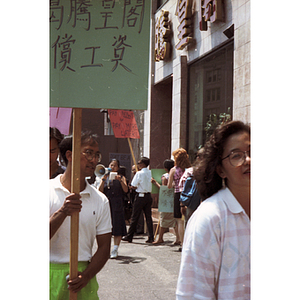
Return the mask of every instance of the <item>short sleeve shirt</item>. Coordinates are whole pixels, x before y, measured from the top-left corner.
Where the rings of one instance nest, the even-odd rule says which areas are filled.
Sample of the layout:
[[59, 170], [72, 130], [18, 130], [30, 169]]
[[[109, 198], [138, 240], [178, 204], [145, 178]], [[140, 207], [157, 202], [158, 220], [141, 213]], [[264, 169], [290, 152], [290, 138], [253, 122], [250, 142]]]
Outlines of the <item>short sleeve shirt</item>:
[[176, 295], [176, 300], [189, 299], [212, 299], [225, 300], [250, 300], [250, 222], [249, 218], [239, 203], [228, 188], [220, 190], [215, 194], [201, 203], [190, 219], [185, 232], [180, 269], [177, 286]]
[[[82, 208], [79, 214], [79, 236], [78, 261], [89, 261], [92, 256], [92, 250], [96, 235], [100, 235], [110, 233], [112, 228], [109, 202], [106, 196], [102, 193], [98, 191], [87, 182], [86, 183], [86, 188], [80, 193], [82, 202]], [[70, 216], [67, 216], [62, 224], [50, 241], [50, 262], [55, 263], [69, 263], [70, 233]], [[70, 193], [66, 188], [62, 186], [60, 179], [62, 175], [59, 175], [50, 181], [50, 190], [49, 194], [50, 198], [50, 218], [63, 204], [65, 199]]]
[[137, 187], [136, 192], [141, 193], [151, 193], [152, 189], [151, 176], [151, 172], [149, 169], [145, 168], [143, 168], [143, 169], [137, 172], [133, 178], [132, 182], [131, 183], [132, 186]]

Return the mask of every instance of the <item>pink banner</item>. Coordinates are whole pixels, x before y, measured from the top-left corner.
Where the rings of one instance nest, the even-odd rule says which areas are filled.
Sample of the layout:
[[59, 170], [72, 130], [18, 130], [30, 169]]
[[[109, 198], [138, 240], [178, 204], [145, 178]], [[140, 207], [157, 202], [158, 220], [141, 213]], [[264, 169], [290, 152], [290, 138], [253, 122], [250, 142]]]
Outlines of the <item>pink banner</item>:
[[70, 130], [70, 125], [72, 112], [72, 108], [50, 107], [50, 112], [49, 110], [50, 118], [50, 127], [55, 127], [60, 130], [61, 133], [65, 135], [68, 135]]
[[134, 115], [132, 111], [118, 110], [116, 110], [108, 109], [108, 111], [112, 127], [116, 138], [128, 138], [139, 139], [140, 137], [136, 121]]

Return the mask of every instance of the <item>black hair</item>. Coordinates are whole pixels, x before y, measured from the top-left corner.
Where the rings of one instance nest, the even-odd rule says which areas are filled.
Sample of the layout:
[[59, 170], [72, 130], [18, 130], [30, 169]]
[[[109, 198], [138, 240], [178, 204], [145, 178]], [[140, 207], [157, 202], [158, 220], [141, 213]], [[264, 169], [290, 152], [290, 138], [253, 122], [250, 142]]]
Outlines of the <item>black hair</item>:
[[169, 173], [170, 169], [174, 167], [174, 160], [170, 159], [166, 159], [163, 164], [164, 168], [168, 170]]
[[[68, 161], [66, 158], [66, 152], [69, 151], [67, 150], [72, 151], [72, 135], [67, 135], [69, 136], [65, 136], [63, 140], [60, 142], [59, 147], [62, 160], [63, 164], [66, 166], [68, 165]], [[85, 131], [81, 133], [81, 145], [87, 145], [85, 144], [91, 145], [98, 144], [97, 138], [98, 138], [97, 134], [95, 134], [90, 131]]]
[[211, 196], [217, 192], [222, 188], [222, 178], [218, 175], [217, 171], [217, 167], [222, 164], [222, 157], [225, 143], [230, 136], [237, 133], [242, 132], [247, 132], [250, 136], [250, 126], [240, 121], [232, 121], [217, 127], [209, 139], [205, 144], [203, 152], [200, 161], [196, 161], [194, 168], [194, 177], [197, 183], [197, 187], [200, 195], [203, 200]]
[[49, 133], [49, 137], [50, 141], [52, 137], [54, 139], [56, 140], [58, 144], [63, 140], [64, 136], [56, 127], [49, 127], [50, 132]]
[[117, 172], [118, 175], [124, 175], [122, 176], [126, 177], [126, 167], [124, 166], [120, 166]]
[[150, 163], [150, 159], [146, 157], [142, 157], [140, 160], [141, 164], [142, 163], [147, 167], [148, 167]]
[[114, 159], [111, 160], [111, 162], [114, 161], [117, 163], [118, 168], [120, 168], [120, 164], [119, 160], [114, 158]]

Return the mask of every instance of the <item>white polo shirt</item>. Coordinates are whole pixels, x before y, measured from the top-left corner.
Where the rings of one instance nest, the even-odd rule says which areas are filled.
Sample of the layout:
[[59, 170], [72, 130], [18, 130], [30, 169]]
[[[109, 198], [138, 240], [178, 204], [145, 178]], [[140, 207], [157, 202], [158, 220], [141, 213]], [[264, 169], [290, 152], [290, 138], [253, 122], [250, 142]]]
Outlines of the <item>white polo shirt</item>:
[[136, 192], [139, 193], [151, 193], [152, 189], [151, 176], [151, 171], [147, 168], [143, 168], [143, 169], [137, 172], [133, 178], [132, 182], [131, 183], [132, 186], [137, 187]]
[[[102, 193], [98, 191], [87, 182], [86, 183], [86, 188], [80, 193], [82, 202], [82, 208], [79, 214], [79, 238], [78, 261], [89, 261], [92, 256], [92, 250], [96, 235], [100, 235], [110, 233], [112, 228], [109, 202], [106, 196]], [[69, 263], [70, 249], [70, 217], [68, 216], [50, 241], [50, 262], [55, 263]], [[62, 186], [60, 179], [62, 175], [60, 175], [55, 178], [50, 180], [49, 188], [50, 187], [49, 195], [50, 197], [50, 216], [52, 215], [62, 206], [65, 199], [70, 193], [66, 188]]]

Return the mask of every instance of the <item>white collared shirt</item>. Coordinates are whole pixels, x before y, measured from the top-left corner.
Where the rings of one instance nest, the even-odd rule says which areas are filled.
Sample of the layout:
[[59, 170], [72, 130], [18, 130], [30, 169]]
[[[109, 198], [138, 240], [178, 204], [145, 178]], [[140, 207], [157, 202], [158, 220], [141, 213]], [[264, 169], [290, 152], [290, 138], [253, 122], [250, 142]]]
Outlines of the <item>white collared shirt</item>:
[[147, 168], [143, 168], [143, 169], [137, 172], [134, 176], [131, 183], [132, 186], [137, 187], [136, 192], [139, 193], [151, 193], [152, 189], [151, 176], [151, 171]]
[[[102, 193], [98, 191], [87, 182], [86, 183], [86, 188], [80, 193], [82, 202], [82, 208], [79, 214], [79, 234], [78, 261], [89, 261], [92, 256], [92, 250], [96, 235], [105, 234], [111, 232], [111, 227], [112, 229], [109, 202], [106, 196]], [[50, 262], [55, 263], [68, 263], [70, 254], [69, 252], [70, 244], [70, 217], [68, 216], [50, 241]], [[70, 193], [66, 188], [62, 186], [60, 179], [61, 175], [51, 180], [49, 185], [50, 189], [49, 195], [50, 197], [50, 216], [53, 214], [62, 206], [65, 199]]]
[[180, 271], [177, 284], [176, 299], [203, 299], [207, 300], [211, 299], [250, 300], [250, 222], [249, 218], [239, 203], [228, 188], [220, 190], [215, 194], [201, 203], [190, 219], [184, 237], [184, 242], [182, 252]]

